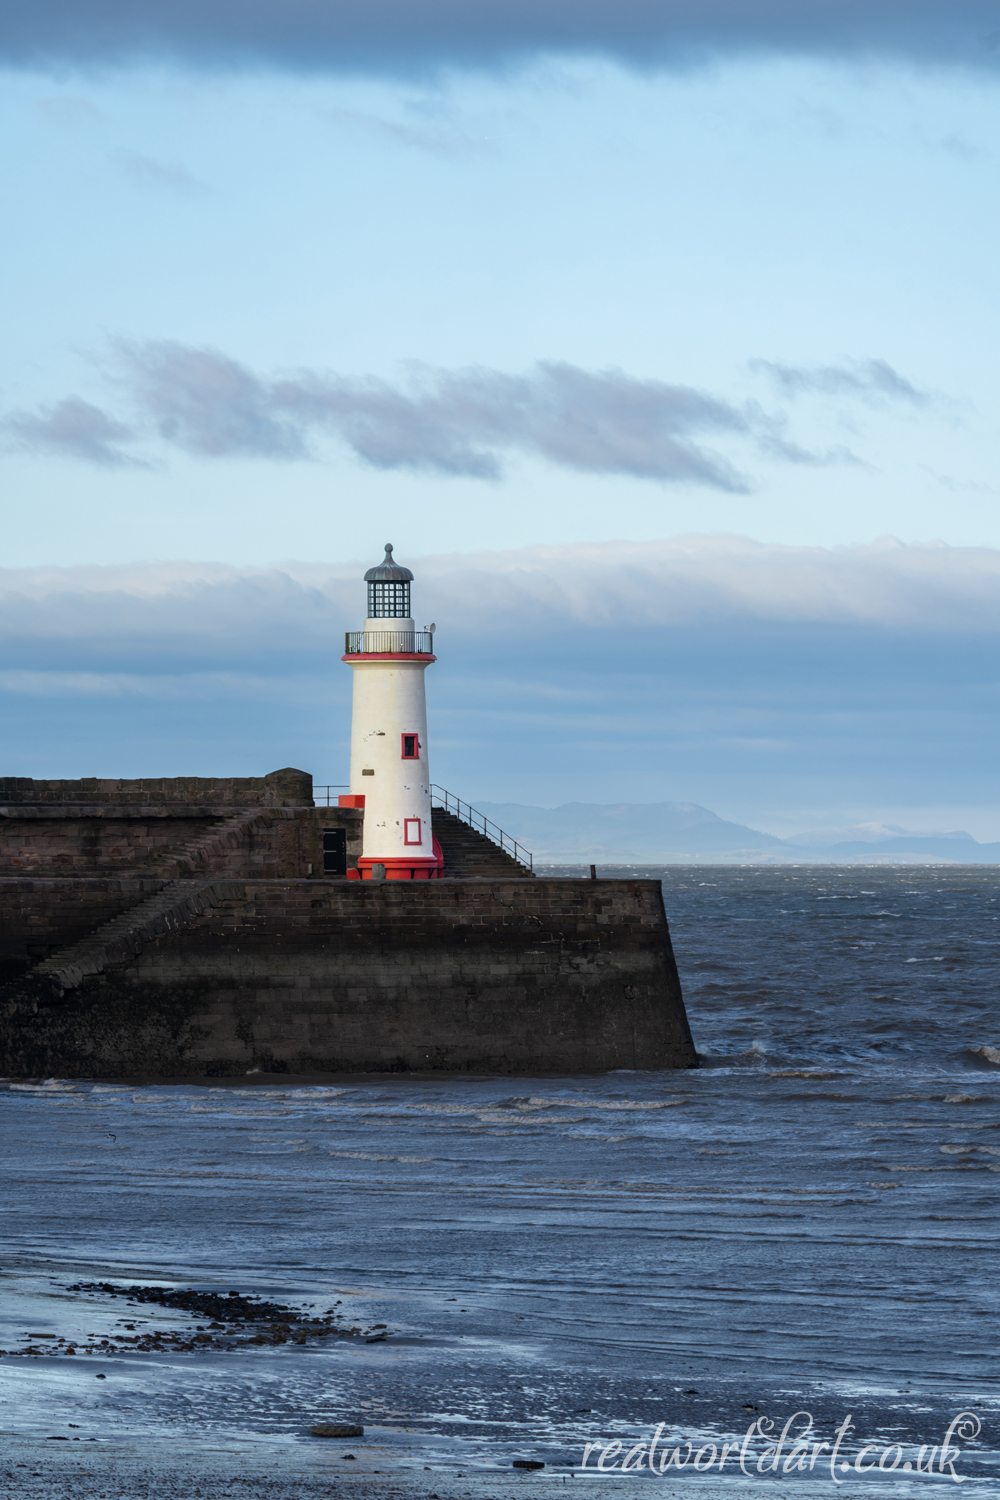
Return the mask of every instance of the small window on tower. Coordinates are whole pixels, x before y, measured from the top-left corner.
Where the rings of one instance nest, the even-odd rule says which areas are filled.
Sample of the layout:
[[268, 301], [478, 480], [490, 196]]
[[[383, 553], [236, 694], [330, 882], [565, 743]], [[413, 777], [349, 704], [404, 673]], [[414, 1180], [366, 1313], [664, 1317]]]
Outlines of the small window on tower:
[[410, 818], [404, 820], [404, 843], [407, 845], [420, 845], [422, 842], [422, 827], [420, 818]]
[[419, 759], [419, 740], [417, 735], [404, 733], [402, 736], [402, 759]]

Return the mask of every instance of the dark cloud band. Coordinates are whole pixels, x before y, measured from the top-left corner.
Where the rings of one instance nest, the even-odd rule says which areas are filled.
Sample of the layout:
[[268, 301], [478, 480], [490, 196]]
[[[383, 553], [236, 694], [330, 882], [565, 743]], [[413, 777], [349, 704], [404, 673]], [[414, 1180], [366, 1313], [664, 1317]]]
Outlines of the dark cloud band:
[[719, 56], [752, 53], [880, 57], [993, 66], [997, 61], [1000, 19], [990, 0], [476, 0], [271, 0], [32, 0], [31, 4], [7, 5], [0, 14], [0, 58], [18, 65], [107, 62], [130, 63], [171, 58], [211, 67], [268, 66], [311, 71], [407, 72], [445, 67], [497, 67], [541, 55], [602, 54], [638, 67], [687, 65]]

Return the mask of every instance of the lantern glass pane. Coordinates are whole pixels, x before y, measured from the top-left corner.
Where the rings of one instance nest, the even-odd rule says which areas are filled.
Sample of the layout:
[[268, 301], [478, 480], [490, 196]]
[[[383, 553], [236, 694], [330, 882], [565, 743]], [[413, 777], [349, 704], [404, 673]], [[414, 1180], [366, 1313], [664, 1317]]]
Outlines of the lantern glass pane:
[[410, 582], [385, 582], [377, 581], [368, 583], [368, 618], [410, 618]]

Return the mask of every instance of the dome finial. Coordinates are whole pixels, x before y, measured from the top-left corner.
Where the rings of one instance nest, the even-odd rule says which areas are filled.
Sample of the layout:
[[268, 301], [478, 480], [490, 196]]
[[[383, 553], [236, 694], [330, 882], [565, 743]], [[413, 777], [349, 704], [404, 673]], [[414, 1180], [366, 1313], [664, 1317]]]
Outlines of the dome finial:
[[368, 570], [365, 575], [366, 582], [410, 582], [413, 578], [412, 572], [396, 563], [393, 556], [393, 544], [386, 542], [384, 559], [374, 568]]

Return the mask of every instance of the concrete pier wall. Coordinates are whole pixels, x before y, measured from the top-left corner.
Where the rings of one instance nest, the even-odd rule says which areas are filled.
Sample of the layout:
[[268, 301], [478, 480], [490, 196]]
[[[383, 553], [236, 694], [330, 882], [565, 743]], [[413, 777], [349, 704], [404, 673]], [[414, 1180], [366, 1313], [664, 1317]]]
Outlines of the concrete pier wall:
[[[65, 989], [50, 974], [32, 973], [0, 990], [0, 1070], [12, 1076], [238, 1077], [253, 1068], [289, 1073], [363, 1071], [591, 1072], [617, 1068], [677, 1068], [697, 1065], [657, 880], [445, 880], [430, 883], [247, 879], [205, 884], [191, 917], [171, 915], [169, 929], [131, 942], [125, 958]], [[47, 882], [46, 908], [58, 907], [58, 882]], [[88, 903], [98, 900], [100, 882], [88, 881]]]
[[0, 876], [112, 875], [172, 879], [195, 873], [255, 877], [303, 877], [323, 870], [323, 832], [329, 829], [345, 829], [347, 865], [355, 868], [362, 848], [363, 812], [354, 809], [257, 807], [208, 809], [195, 808], [183, 816], [171, 808], [129, 813], [124, 808], [24, 807], [0, 806]]
[[184, 777], [136, 779], [90, 778], [51, 780], [0, 776], [0, 805], [91, 805], [108, 804], [146, 808], [185, 805], [216, 805], [228, 807], [275, 806], [297, 807], [311, 806], [313, 801], [312, 776], [294, 768], [284, 768], [261, 777], [227, 778]]

